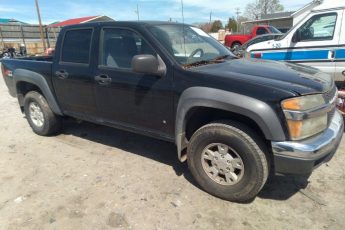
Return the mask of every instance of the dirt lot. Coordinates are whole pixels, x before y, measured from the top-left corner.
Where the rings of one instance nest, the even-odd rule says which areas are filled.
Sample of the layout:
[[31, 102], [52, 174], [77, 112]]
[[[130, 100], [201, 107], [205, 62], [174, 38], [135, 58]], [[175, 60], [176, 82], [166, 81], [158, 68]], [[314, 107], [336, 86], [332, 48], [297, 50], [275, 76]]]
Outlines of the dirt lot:
[[16, 99], [9, 96], [4, 81], [0, 79], [0, 205], [0, 229], [141, 229], [311, 229], [345, 229], [345, 140], [343, 139], [340, 149], [332, 161], [316, 170], [309, 180], [308, 186], [304, 189], [303, 179], [274, 177], [254, 201], [248, 204], [237, 204], [217, 199], [199, 189], [191, 177], [186, 164], [179, 163], [174, 145], [137, 135], [87, 123], [66, 122], [63, 134], [53, 137], [39, 137], [32, 132], [18, 107]]

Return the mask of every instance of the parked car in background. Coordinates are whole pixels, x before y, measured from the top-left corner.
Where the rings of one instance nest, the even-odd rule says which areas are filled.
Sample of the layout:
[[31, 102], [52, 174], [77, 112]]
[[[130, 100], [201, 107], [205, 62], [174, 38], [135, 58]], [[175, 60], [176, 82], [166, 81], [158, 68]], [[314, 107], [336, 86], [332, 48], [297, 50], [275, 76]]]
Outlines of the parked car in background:
[[299, 66], [288, 63], [237, 58], [225, 47], [200, 29], [189, 25], [165, 22], [101, 22], [97, 23], [86, 23], [62, 28], [57, 41], [54, 56], [2, 60], [2, 74], [11, 95], [18, 98], [19, 105], [33, 131], [38, 135], [47, 136], [58, 133], [62, 127], [62, 119], [67, 116], [137, 133], [176, 143], [178, 160], [188, 162], [189, 169], [198, 184], [207, 192], [223, 199], [242, 202], [252, 200], [264, 186], [270, 173], [309, 175], [319, 165], [331, 159], [335, 153], [342, 138], [344, 126], [342, 118], [335, 107], [337, 90], [331, 77], [313, 68]]
[[315, 1], [315, 7], [298, 23], [288, 32], [285, 35], [278, 38], [250, 45], [246, 50], [252, 58], [266, 59], [292, 62], [314, 67], [331, 75], [335, 80], [338, 86], [342, 85], [345, 80], [345, 31], [344, 27], [345, 23], [345, 18], [344, 14], [345, 4], [344, 0], [325, 0], [323, 1]]
[[236, 52], [240, 47], [241, 46], [251, 39], [259, 35], [276, 33], [278, 34], [282, 34], [279, 30], [272, 26], [266, 25], [259, 25], [253, 27], [251, 33], [249, 34], [230, 34], [225, 36], [225, 46], [229, 47], [233, 52]]
[[282, 36], [284, 34], [278, 33], [276, 34], [266, 34], [257, 36], [251, 39], [241, 46], [237, 52], [235, 51], [233, 51], [234, 54], [240, 57], [244, 57], [245, 56], [245, 52], [248, 46], [250, 46], [257, 43], [269, 40], [276, 39]]
[[[311, 66], [329, 74], [333, 77], [339, 90], [343, 90], [345, 83], [345, 32], [344, 28], [345, 22], [345, 2], [341, 0], [326, 0], [315, 2], [315, 6], [308, 15], [305, 16], [299, 23], [283, 36], [278, 38], [267, 41], [254, 44], [248, 46], [246, 52], [250, 57], [255, 58], [285, 61]], [[344, 112], [344, 98], [340, 98], [340, 103], [338, 108]]]

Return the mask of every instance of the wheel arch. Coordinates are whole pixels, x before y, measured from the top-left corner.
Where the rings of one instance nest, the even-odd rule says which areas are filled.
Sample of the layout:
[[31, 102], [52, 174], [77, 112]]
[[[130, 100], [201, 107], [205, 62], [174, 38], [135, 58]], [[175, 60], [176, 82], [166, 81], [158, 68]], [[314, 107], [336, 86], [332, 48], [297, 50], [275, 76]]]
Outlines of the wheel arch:
[[51, 109], [55, 114], [59, 115], [63, 115], [63, 114], [45, 78], [41, 75], [35, 72], [29, 70], [21, 69], [16, 69], [13, 74], [16, 88], [16, 92], [19, 103], [21, 108], [23, 107], [23, 103], [25, 94], [31, 90], [35, 90], [41, 93], [46, 99]]
[[237, 43], [241, 45], [242, 45], [242, 42], [238, 40], [234, 40], [231, 44], [231, 47], [235, 44]]
[[[245, 121], [248, 119], [248, 124], [252, 126], [255, 130], [260, 131], [264, 136], [266, 140], [285, 140], [286, 136], [279, 119], [274, 110], [267, 104], [257, 99], [235, 93], [229, 92], [222, 90], [205, 87], [192, 87], [184, 91], [179, 100], [177, 111], [175, 131], [175, 140], [177, 147], [179, 161], [187, 160], [183, 154], [188, 144], [188, 137], [191, 135], [187, 129], [187, 125], [191, 118], [192, 118], [195, 123], [195, 111], [205, 110], [209, 112], [210, 110], [216, 113], [218, 115], [209, 120], [212, 121], [226, 119], [240, 120]], [[206, 118], [204, 122], [208, 121]]]

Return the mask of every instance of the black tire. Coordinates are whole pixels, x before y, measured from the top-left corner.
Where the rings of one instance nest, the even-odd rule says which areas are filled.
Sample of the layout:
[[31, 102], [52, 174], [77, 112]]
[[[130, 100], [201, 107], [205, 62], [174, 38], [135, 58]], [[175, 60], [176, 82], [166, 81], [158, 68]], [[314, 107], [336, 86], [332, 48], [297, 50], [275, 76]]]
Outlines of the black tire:
[[[260, 191], [266, 182], [269, 172], [268, 160], [264, 152], [267, 152], [262, 141], [260, 139], [253, 131], [241, 123], [224, 121], [209, 124], [202, 127], [195, 132], [192, 137], [188, 147], [187, 158], [190, 171], [197, 182], [206, 192], [223, 199], [236, 202], [247, 202], [253, 200]], [[203, 167], [203, 163], [202, 156], [204, 149], [212, 143], [221, 143], [227, 145], [239, 155], [244, 165], [243, 173], [240, 179], [234, 184], [226, 184], [226, 185], [218, 183], [209, 177]]]
[[[39, 135], [44, 136], [50, 136], [57, 133], [61, 130], [62, 124], [62, 118], [59, 116], [53, 113], [53, 112], [50, 108], [46, 100], [39, 92], [35, 91], [30, 91], [25, 95], [24, 102], [24, 112], [29, 124], [34, 132]], [[31, 103], [36, 103], [42, 112], [43, 116], [43, 125], [40, 126], [36, 125], [31, 116], [30, 107], [29, 107]]]
[[236, 56], [239, 52], [239, 50], [242, 45], [242, 44], [238, 42], [234, 42], [231, 46], [231, 50]]

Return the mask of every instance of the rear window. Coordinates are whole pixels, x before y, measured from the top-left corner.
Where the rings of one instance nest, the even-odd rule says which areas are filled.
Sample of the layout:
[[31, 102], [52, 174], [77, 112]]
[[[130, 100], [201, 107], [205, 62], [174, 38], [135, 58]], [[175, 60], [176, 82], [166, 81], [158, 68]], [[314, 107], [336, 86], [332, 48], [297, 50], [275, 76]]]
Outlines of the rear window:
[[91, 39], [92, 35], [92, 29], [80, 29], [76, 30], [73, 30], [67, 31], [64, 38], [62, 50], [61, 61], [65, 62], [76, 63], [88, 64], [89, 63], [90, 55]]

